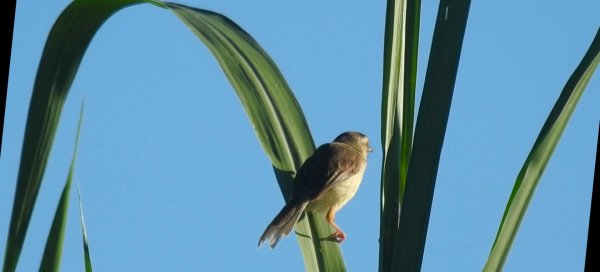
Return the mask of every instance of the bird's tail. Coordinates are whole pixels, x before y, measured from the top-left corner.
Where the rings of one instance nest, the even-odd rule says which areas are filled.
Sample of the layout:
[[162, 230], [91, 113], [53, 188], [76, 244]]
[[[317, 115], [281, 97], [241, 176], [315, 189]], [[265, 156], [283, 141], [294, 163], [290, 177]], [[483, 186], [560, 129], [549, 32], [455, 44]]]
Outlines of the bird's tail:
[[259, 240], [258, 246], [260, 247], [264, 241], [269, 241], [269, 248], [274, 248], [280, 239], [285, 236], [289, 234], [300, 217], [309, 202], [304, 201], [298, 201], [293, 199], [282, 208], [282, 209], [268, 226], [264, 232], [261, 236]]

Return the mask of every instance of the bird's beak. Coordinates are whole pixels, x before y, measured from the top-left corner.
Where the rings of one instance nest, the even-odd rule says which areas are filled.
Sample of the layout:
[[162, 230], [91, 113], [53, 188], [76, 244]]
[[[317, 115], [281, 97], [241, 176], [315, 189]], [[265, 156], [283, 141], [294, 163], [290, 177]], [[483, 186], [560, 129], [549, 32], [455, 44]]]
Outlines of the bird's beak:
[[367, 151], [369, 152], [373, 152], [373, 148], [369, 146], [368, 147]]

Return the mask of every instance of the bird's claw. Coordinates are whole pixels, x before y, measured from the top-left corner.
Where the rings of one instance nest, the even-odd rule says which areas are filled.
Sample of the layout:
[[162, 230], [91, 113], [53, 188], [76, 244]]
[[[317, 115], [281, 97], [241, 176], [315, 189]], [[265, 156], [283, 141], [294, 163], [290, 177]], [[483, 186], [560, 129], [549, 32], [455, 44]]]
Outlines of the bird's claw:
[[346, 236], [344, 232], [340, 231], [336, 231], [336, 232], [330, 235], [330, 239], [335, 240], [337, 243], [341, 243], [345, 240]]

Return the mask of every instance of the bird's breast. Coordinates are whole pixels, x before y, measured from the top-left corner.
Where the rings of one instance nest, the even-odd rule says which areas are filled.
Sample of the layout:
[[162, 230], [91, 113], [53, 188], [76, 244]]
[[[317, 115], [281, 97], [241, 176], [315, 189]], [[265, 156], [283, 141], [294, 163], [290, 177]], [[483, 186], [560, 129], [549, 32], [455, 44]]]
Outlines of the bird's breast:
[[337, 211], [347, 203], [356, 193], [361, 183], [366, 167], [366, 163], [364, 163], [359, 171], [354, 175], [344, 180], [339, 181], [316, 199], [312, 200], [307, 207], [308, 210], [326, 213], [330, 208], [334, 208]]

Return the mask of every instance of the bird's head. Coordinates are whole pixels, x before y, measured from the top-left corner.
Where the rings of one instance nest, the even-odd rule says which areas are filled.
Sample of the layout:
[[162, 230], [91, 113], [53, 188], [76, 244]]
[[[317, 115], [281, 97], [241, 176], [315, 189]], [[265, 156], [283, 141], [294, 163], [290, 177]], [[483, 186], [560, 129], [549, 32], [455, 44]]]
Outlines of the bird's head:
[[358, 149], [363, 153], [366, 155], [366, 153], [371, 152], [374, 150], [369, 146], [369, 141], [367, 136], [359, 132], [354, 132], [350, 131], [352, 132], [345, 132], [341, 134], [335, 138], [334, 142], [338, 142], [347, 144], [352, 146]]

